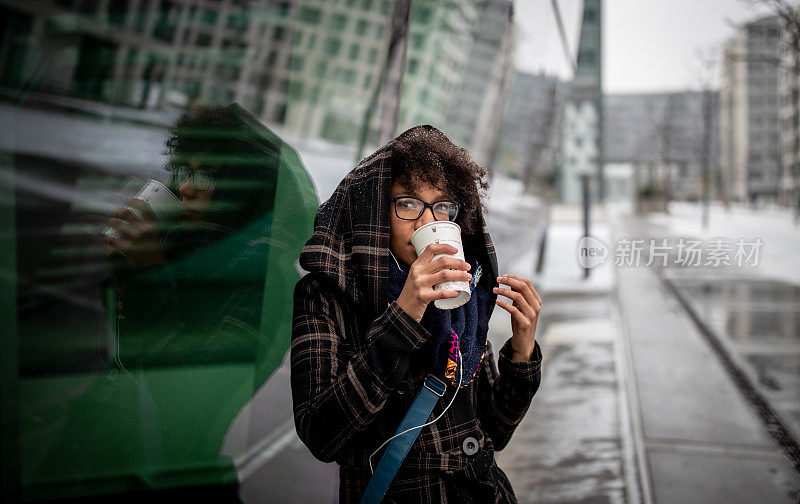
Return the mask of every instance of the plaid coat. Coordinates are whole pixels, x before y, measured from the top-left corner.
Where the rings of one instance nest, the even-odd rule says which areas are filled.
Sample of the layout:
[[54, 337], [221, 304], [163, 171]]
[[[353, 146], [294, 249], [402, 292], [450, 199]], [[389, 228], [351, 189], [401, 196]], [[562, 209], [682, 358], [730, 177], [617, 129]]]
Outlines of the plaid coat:
[[[368, 456], [395, 431], [426, 377], [420, 350], [431, 334], [388, 298], [388, 270], [390, 234], [389, 199], [391, 180], [390, 160], [393, 142], [388, 143], [363, 161], [345, 177], [329, 200], [322, 204], [316, 216], [314, 233], [303, 249], [299, 264], [309, 272], [295, 286], [291, 353], [291, 381], [296, 432], [315, 457], [325, 462], [336, 461], [340, 466], [340, 503], [358, 502], [370, 478]], [[458, 502], [453, 493], [467, 485], [486, 493], [480, 502], [517, 502], [506, 475], [496, 466], [492, 451], [503, 449], [526, 412], [540, 382], [541, 353], [537, 343], [532, 362], [511, 363], [510, 339], [500, 351], [497, 361], [490, 346], [475, 380], [460, 391], [453, 405], [438, 422], [422, 430], [387, 493], [384, 502]], [[481, 280], [489, 293], [498, 285], [496, 258], [491, 240], [481, 216], [483, 234], [478, 238], [479, 248], [474, 251], [486, 271]], [[461, 447], [469, 436], [477, 440], [481, 450], [469, 457]], [[450, 387], [431, 415], [437, 417], [450, 401], [454, 388]], [[489, 310], [490, 315], [497, 295], [491, 294]], [[376, 465], [382, 451], [372, 459]]]

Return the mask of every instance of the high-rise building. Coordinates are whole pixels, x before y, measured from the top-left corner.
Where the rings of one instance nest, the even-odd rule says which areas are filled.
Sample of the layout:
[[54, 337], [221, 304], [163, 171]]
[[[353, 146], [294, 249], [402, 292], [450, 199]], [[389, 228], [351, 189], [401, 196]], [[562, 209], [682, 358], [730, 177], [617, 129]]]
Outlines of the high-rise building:
[[473, 24], [478, 21], [473, 0], [417, 0], [412, 4], [410, 33], [402, 95], [398, 132], [418, 124], [430, 124], [450, 135], [449, 118], [452, 107], [459, 106], [455, 99], [457, 92], [465, 78], [473, 79], [465, 74], [471, 42]]
[[322, 137], [337, 142], [353, 142], [357, 137], [367, 102], [373, 88], [377, 83], [386, 54], [393, 4], [386, 0], [349, 0], [345, 1], [299, 0], [295, 2], [296, 16], [293, 34], [293, 51], [285, 71], [280, 71], [288, 81], [288, 98], [286, 127], [289, 131], [314, 137]]
[[570, 94], [565, 107], [562, 170], [560, 174], [560, 199], [565, 202], [576, 203], [581, 200], [582, 190], [581, 176], [590, 175], [602, 198], [602, 168], [603, 164], [602, 141], [603, 124], [602, 104], [602, 0], [586, 0], [584, 4], [576, 70], [574, 79], [570, 86]]
[[472, 44], [465, 70], [467, 78], [463, 79], [456, 95], [454, 106], [450, 107], [449, 130], [450, 136], [456, 143], [468, 147], [477, 162], [490, 167], [493, 156], [497, 149], [498, 135], [503, 112], [511, 91], [513, 78], [513, 46], [514, 36], [513, 5], [510, 0], [482, 0], [477, 3], [477, 19], [472, 28]]
[[[295, 41], [288, 73], [289, 82], [286, 127], [291, 132], [343, 143], [355, 143], [370, 99], [379, 81], [387, 52], [393, 6], [389, 0], [298, 0], [295, 5], [297, 18], [294, 28]], [[475, 8], [470, 0], [416, 0], [412, 5], [407, 53], [402, 89], [398, 131], [417, 124], [432, 124], [446, 131], [448, 114], [456, 91], [461, 84], [470, 45], [471, 28], [475, 18]], [[367, 136], [368, 143], [376, 142], [378, 118], [374, 117]]]
[[759, 200], [776, 200], [781, 160], [779, 144], [778, 121], [779, 96], [778, 91], [780, 52], [779, 48], [780, 26], [777, 16], [768, 16], [741, 26], [725, 48], [720, 117], [721, 137], [721, 164], [723, 180], [723, 189], [727, 198], [736, 201], [753, 202]]

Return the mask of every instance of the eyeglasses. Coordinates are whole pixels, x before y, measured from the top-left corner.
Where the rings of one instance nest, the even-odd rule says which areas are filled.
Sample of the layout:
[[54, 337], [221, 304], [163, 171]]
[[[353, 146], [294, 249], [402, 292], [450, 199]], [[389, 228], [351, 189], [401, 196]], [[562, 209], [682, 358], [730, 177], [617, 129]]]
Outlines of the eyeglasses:
[[447, 220], [454, 221], [458, 214], [460, 208], [458, 202], [447, 200], [442, 200], [431, 203], [428, 203], [418, 198], [402, 196], [404, 197], [392, 197], [391, 201], [394, 205], [395, 213], [397, 217], [403, 220], [418, 220], [429, 206], [431, 208], [435, 220]]
[[209, 190], [215, 179], [215, 175], [207, 170], [197, 169], [193, 169], [185, 165], [179, 165], [174, 170], [175, 178], [178, 183], [183, 183], [187, 178], [191, 178], [192, 187], [199, 191], [205, 191]]

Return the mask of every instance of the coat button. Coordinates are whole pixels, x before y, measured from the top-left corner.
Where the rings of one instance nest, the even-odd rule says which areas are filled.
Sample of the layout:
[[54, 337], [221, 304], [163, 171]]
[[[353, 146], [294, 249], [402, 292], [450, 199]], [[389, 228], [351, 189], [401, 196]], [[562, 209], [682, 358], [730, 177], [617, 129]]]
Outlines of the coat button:
[[467, 437], [462, 444], [462, 449], [465, 455], [471, 456], [477, 453], [480, 449], [478, 441], [473, 437]]

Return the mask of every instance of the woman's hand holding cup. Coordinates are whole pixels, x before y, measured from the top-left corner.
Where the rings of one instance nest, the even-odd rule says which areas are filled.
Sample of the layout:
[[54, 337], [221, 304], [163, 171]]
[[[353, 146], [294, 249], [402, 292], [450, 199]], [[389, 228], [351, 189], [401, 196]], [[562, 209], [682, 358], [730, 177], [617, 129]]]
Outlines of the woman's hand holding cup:
[[443, 257], [433, 260], [436, 255], [443, 254], [455, 254], [459, 251], [451, 245], [434, 243], [427, 246], [410, 267], [409, 273], [403, 289], [396, 302], [407, 313], [419, 322], [422, 318], [429, 303], [438, 299], [454, 298], [460, 295], [459, 291], [434, 290], [434, 286], [440, 283], [448, 281], [471, 281], [472, 275], [466, 272], [472, 267], [466, 261], [453, 257]]
[[115, 257], [123, 256], [132, 270], [138, 270], [157, 265], [166, 263], [166, 259], [160, 239], [159, 230], [159, 225], [153, 212], [143, 200], [133, 198], [126, 201], [127, 208], [117, 208], [108, 220], [107, 224], [118, 232], [120, 239], [105, 234], [102, 239], [106, 244], [106, 255], [112, 263]]

